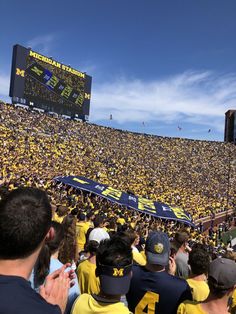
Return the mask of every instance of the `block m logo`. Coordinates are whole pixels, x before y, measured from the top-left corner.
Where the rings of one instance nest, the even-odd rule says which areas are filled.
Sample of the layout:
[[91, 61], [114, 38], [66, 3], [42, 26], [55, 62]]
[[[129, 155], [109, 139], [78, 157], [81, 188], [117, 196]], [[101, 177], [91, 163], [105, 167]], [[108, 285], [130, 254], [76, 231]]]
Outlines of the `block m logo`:
[[18, 68], [16, 68], [16, 75], [23, 77], [25, 76], [25, 70], [22, 70]]
[[124, 276], [124, 270], [122, 267], [121, 269], [113, 268], [113, 276], [116, 277], [120, 277]]

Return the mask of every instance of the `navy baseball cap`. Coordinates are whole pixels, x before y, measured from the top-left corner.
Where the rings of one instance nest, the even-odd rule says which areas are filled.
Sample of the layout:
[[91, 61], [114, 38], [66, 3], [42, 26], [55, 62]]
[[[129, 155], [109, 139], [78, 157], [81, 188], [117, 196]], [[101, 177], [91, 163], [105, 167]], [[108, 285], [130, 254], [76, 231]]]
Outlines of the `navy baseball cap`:
[[167, 234], [159, 231], [155, 231], [150, 233], [146, 241], [145, 252], [147, 259], [148, 263], [151, 264], [159, 265], [163, 266], [167, 266], [169, 262], [170, 250], [170, 244], [169, 239]]
[[98, 263], [97, 265], [96, 272], [96, 276], [98, 276], [100, 280], [100, 283], [101, 289], [105, 294], [112, 295], [122, 295], [126, 294], [129, 290], [130, 285], [131, 277], [132, 264], [125, 266], [114, 266], [102, 265]]

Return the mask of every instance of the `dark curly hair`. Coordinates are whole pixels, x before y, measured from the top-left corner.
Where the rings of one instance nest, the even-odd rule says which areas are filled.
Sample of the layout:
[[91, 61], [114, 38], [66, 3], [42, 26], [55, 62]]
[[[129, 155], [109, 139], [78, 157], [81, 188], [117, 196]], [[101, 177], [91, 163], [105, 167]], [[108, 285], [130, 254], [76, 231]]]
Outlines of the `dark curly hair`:
[[208, 252], [204, 249], [204, 246], [202, 246], [196, 245], [198, 246], [193, 246], [192, 250], [189, 254], [189, 258], [188, 263], [190, 265], [192, 273], [195, 275], [206, 274], [208, 273], [210, 261], [210, 256]]
[[128, 242], [124, 239], [118, 236], [115, 236], [110, 239], [108, 239], [101, 241], [100, 245], [97, 251], [97, 260], [96, 258], [97, 264], [99, 264], [113, 266], [126, 266], [132, 264], [133, 259], [132, 255], [132, 251], [131, 247]]

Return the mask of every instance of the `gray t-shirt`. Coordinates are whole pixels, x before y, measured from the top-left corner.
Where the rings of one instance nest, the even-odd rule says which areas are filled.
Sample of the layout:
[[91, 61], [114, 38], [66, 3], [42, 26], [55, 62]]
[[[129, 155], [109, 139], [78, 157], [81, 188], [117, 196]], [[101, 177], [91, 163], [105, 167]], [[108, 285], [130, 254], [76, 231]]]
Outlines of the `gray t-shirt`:
[[181, 278], [187, 279], [189, 276], [190, 268], [188, 264], [188, 257], [189, 259], [188, 253], [180, 252], [178, 252], [176, 256], [175, 263], [176, 261], [176, 276], [180, 277]]

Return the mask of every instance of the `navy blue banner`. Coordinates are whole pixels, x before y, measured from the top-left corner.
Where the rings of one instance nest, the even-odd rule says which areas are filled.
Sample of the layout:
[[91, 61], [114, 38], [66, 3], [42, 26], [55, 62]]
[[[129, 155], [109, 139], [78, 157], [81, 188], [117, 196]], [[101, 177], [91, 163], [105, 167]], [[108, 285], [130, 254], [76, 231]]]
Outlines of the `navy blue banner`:
[[105, 198], [111, 201], [119, 204], [136, 210], [159, 218], [166, 219], [175, 220], [189, 225], [194, 226], [190, 215], [181, 208], [154, 201], [144, 198], [132, 195], [113, 188], [110, 186], [98, 183], [94, 181], [81, 176], [60, 176], [53, 179], [57, 181], [73, 187], [77, 189], [88, 191]]

